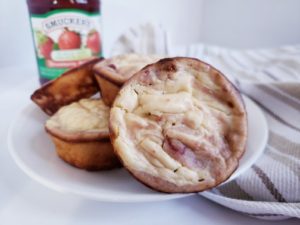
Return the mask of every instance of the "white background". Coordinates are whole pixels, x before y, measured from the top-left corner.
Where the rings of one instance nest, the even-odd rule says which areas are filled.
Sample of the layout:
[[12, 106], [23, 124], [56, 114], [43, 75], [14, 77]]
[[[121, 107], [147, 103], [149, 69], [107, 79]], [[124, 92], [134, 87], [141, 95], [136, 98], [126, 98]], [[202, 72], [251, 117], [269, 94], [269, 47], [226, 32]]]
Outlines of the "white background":
[[[191, 197], [184, 199], [157, 203], [137, 204], [113, 204], [96, 202], [54, 192], [38, 184], [27, 177], [14, 163], [8, 153], [6, 142], [7, 131], [10, 121], [16, 112], [15, 108], [20, 96], [28, 96], [37, 84], [34, 53], [32, 43], [27, 10], [25, 0], [0, 0], [0, 109], [1, 113], [0, 128], [0, 225], [49, 225], [130, 224], [218, 224], [223, 225], [242, 224], [246, 225], [255, 224], [271, 225], [275, 223], [258, 220], [242, 215], [199, 197]], [[103, 0], [103, 25], [105, 52], [107, 53], [118, 36], [130, 26], [149, 21], [162, 23], [169, 31], [174, 44], [189, 44], [201, 41], [206, 43], [238, 48], [269, 47], [300, 43], [300, 0], [294, 0], [146, 0]], [[300, 224], [296, 219], [287, 221], [277, 222], [278, 225], [285, 225]]]
[[[105, 49], [105, 53], [109, 52], [110, 47], [121, 32], [125, 31], [128, 27], [147, 21], [158, 22], [164, 25], [170, 33], [171, 38], [174, 44], [189, 44], [201, 41], [207, 43], [237, 48], [270, 47], [282, 45], [300, 43], [300, 0], [125, 0], [102, 0], [103, 4], [102, 10], [103, 14], [103, 32]], [[0, 0], [0, 67], [17, 64], [35, 64], [27, 9], [25, 0]]]

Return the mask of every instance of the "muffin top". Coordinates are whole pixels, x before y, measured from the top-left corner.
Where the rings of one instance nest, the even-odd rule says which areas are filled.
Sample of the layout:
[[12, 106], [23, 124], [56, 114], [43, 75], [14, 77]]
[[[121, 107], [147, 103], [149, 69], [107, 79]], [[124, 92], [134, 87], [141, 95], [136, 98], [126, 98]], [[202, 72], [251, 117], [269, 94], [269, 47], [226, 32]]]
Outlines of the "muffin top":
[[63, 107], [58, 110], [54, 115], [47, 120], [45, 126], [47, 131], [53, 135], [65, 140], [76, 141], [92, 140], [97, 139], [108, 138], [109, 136], [108, 126], [109, 112], [109, 107], [106, 106], [101, 99], [83, 99], [79, 101]]
[[118, 55], [111, 58], [106, 59], [98, 63], [94, 66], [94, 71], [98, 74], [107, 79], [119, 85], [121, 85], [127, 81], [131, 76], [147, 65], [155, 62], [162, 58], [154, 55], [125, 54], [122, 55]]
[[146, 67], [134, 75], [135, 76], [124, 85], [114, 103], [110, 115], [110, 128], [113, 146], [125, 166], [136, 178], [154, 189], [165, 192], [195, 192], [202, 191], [215, 186], [224, 181], [231, 175], [236, 168], [245, 148], [247, 133], [247, 118], [243, 102], [239, 93], [235, 88], [219, 71], [207, 64], [196, 59], [176, 57], [178, 58], [164, 59]]

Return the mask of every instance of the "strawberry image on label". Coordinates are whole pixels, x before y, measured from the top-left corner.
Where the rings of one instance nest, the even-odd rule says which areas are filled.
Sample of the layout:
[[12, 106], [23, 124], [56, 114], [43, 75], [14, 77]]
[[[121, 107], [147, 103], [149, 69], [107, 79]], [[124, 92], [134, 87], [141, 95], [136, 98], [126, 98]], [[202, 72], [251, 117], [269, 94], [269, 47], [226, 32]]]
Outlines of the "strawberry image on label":
[[81, 47], [81, 39], [80, 34], [76, 33], [75, 31], [71, 31], [66, 28], [65, 29], [58, 39], [58, 43], [59, 49], [77, 49]]
[[93, 54], [98, 54], [100, 51], [101, 50], [100, 37], [99, 33], [95, 30], [94, 30], [90, 32], [87, 39], [87, 48], [91, 49]]
[[53, 49], [54, 45], [54, 41], [49, 37], [43, 34], [42, 32], [38, 31], [37, 30], [38, 47], [39, 52], [41, 56], [42, 56], [46, 59], [50, 59], [51, 57], [51, 53]]

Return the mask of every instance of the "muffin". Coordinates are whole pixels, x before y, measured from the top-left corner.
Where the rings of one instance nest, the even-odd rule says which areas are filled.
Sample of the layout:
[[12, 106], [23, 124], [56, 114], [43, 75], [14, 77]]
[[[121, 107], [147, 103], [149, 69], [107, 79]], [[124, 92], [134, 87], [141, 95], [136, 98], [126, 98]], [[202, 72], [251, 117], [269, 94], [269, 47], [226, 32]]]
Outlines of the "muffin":
[[150, 56], [134, 54], [123, 54], [125, 55], [120, 55], [110, 58], [104, 60], [96, 64], [93, 69], [95, 74], [95, 76], [100, 88], [103, 100], [107, 105], [111, 106], [121, 86], [134, 74], [147, 65], [156, 62], [160, 59], [158, 56]]
[[61, 107], [80, 100], [84, 98], [88, 98], [94, 95], [99, 92], [99, 88], [92, 69], [94, 65], [102, 60], [97, 58], [81, 65], [75, 68], [70, 69], [57, 78], [48, 82], [34, 92], [31, 96], [31, 100], [37, 104], [45, 113], [51, 116]]
[[82, 100], [60, 108], [51, 118], [46, 121], [45, 128], [55, 145], [58, 156], [66, 162], [73, 166], [83, 169], [90, 170], [99, 170], [116, 168], [120, 166], [119, 161], [114, 154], [112, 146], [109, 139], [108, 121], [109, 115], [109, 107], [106, 106], [101, 99], [82, 99]]
[[202, 191], [214, 187], [228, 179], [238, 166], [239, 161], [245, 150], [247, 135], [247, 116], [241, 96], [237, 90], [222, 73], [211, 66], [197, 59], [181, 57], [163, 59], [154, 64], [149, 65], [138, 72], [122, 87], [111, 108], [109, 126], [111, 134], [111, 139], [114, 149], [124, 166], [137, 180], [158, 191], [172, 193], [185, 193]]

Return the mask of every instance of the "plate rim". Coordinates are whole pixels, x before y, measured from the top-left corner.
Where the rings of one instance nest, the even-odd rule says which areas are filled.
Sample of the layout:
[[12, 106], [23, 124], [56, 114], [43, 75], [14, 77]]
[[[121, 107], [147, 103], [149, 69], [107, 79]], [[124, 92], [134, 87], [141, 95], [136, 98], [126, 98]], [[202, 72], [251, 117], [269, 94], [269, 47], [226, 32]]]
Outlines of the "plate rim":
[[89, 199], [104, 202], [127, 203], [155, 202], [163, 201], [182, 198], [197, 194], [198, 193], [177, 193], [173, 194], [156, 192], [162, 195], [146, 196], [145, 195], [142, 199], [139, 195], [138, 197], [131, 196], [129, 200], [128, 197], [120, 197], [102, 195], [100, 196], [96, 194], [85, 192], [87, 191], [78, 191], [74, 189], [67, 188], [55, 183], [50, 181], [46, 178], [37, 174], [21, 160], [15, 150], [13, 140], [13, 129], [20, 118], [22, 112], [26, 111], [31, 110], [30, 105], [26, 104], [19, 109], [14, 120], [9, 126], [7, 134], [7, 143], [10, 154], [14, 161], [21, 170], [29, 177], [36, 182], [48, 188], [64, 194], [70, 194]]
[[[189, 193], [185, 194], [177, 193], [173, 194], [165, 193], [161, 193], [161, 195], [145, 196], [139, 196], [135, 198], [132, 195], [129, 200], [127, 196], [124, 197], [107, 195], [99, 195], [94, 193], [90, 193], [73, 189], [68, 188], [50, 181], [46, 178], [38, 174], [21, 160], [14, 148], [13, 138], [13, 134], [14, 128], [22, 116], [22, 112], [30, 110], [30, 101], [26, 101], [27, 104], [20, 108], [15, 115], [14, 120], [10, 123], [7, 134], [7, 143], [10, 155], [13, 159], [19, 168], [28, 176], [38, 183], [39, 183], [48, 188], [64, 194], [70, 194], [85, 198], [105, 202], [126, 203], [149, 202], [154, 202], [163, 201], [182, 198], [197, 194], [201, 194], [210, 191], [206, 191], [197, 193]], [[232, 176], [221, 184], [222, 185], [235, 179], [238, 177], [251, 167], [263, 153], [267, 142], [269, 133], [268, 130], [268, 126], [266, 118], [261, 108], [251, 99], [243, 95], [243, 98], [245, 102], [245, 106], [247, 106], [246, 102], [250, 102], [257, 110], [261, 115], [263, 120], [264, 126], [267, 130], [266, 134], [262, 141], [263, 145], [255, 155], [250, 162], [247, 163], [247, 166], [237, 173], [240, 163], [238, 166], [236, 171], [232, 174]]]

